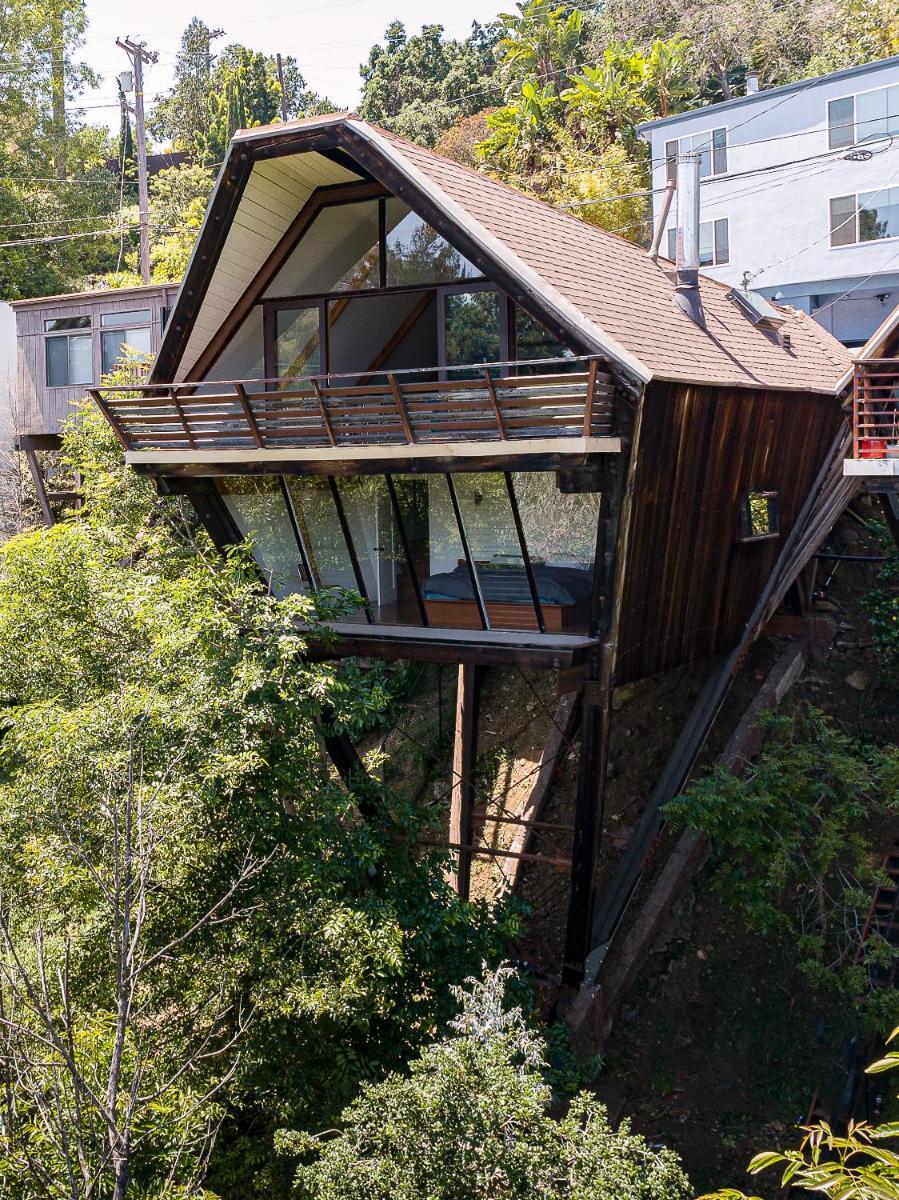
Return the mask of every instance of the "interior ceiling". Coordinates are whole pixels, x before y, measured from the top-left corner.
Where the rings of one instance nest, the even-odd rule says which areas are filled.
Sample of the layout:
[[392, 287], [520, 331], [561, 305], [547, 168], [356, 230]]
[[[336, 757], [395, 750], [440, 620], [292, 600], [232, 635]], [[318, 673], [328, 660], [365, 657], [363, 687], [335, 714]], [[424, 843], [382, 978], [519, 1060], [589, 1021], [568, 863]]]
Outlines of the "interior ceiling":
[[176, 382], [182, 382], [311, 194], [318, 187], [355, 181], [360, 178], [357, 174], [316, 152], [305, 152], [258, 162], [254, 165], [210, 283], [175, 375]]

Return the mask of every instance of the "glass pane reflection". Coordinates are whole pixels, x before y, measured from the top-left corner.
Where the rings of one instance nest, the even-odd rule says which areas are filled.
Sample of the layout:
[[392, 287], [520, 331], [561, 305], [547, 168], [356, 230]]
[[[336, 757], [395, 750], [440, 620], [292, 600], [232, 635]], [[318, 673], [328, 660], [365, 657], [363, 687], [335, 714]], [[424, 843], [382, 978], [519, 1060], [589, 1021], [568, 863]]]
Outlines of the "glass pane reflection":
[[271, 477], [229, 477], [219, 481], [219, 491], [228, 510], [243, 535], [252, 541], [254, 556], [264, 574], [273, 594], [279, 597], [307, 590], [302, 568], [300, 555], [282, 493], [279, 480]]

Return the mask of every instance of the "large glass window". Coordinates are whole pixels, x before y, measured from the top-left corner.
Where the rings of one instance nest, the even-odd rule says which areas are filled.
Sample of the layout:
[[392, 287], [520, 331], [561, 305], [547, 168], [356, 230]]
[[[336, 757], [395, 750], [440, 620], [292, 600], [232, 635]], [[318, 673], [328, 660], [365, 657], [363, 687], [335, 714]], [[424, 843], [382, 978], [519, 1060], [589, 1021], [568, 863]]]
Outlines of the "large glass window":
[[279, 479], [268, 477], [229, 477], [219, 481], [219, 491], [231, 515], [242, 534], [252, 542], [254, 556], [264, 574], [273, 594], [280, 597], [306, 589], [308, 584]]
[[831, 149], [843, 148], [872, 139], [899, 133], [899, 85], [894, 85], [832, 100], [828, 104], [828, 144]]
[[357, 290], [380, 286], [379, 233], [379, 200], [367, 200], [325, 207], [317, 215], [265, 293], [267, 297], [312, 295], [345, 290]]
[[385, 284], [389, 287], [420, 283], [446, 283], [479, 276], [480, 272], [419, 216], [400, 200], [391, 198], [386, 201], [386, 273]]
[[394, 294], [333, 300], [328, 303], [329, 368], [332, 373], [356, 375], [398, 368], [432, 368], [438, 360], [436, 300], [433, 292], [403, 292]]
[[899, 188], [883, 188], [876, 191], [838, 197], [830, 199], [830, 246], [837, 247], [871, 241], [882, 240], [899, 236]]
[[[554, 473], [520, 473], [507, 479], [501, 472], [438, 475], [260, 478], [224, 479], [218, 487], [241, 532], [253, 541], [254, 554], [274, 594], [281, 596], [301, 590], [341, 591], [339, 619], [379, 623], [481, 629], [482, 609], [491, 629], [537, 629], [539, 611], [546, 631], [585, 630], [589, 622], [599, 497], [596, 493], [560, 494]], [[354, 604], [343, 592], [360, 594], [364, 602]]]
[[266, 292], [266, 297], [317, 295], [340, 291], [356, 291], [370, 288], [446, 283], [480, 276], [480, 272], [439, 234], [400, 200], [392, 198], [367, 200], [324, 207], [314, 219]]
[[275, 374], [282, 379], [322, 374], [323, 368], [320, 329], [320, 305], [275, 310]]
[[[515, 307], [515, 346], [514, 355], [517, 360], [536, 360], [560, 358], [570, 359], [574, 357], [571, 351], [545, 329], [543, 325], [518, 306]], [[549, 367], [537, 366], [521, 369], [522, 373], [542, 373], [548, 370], [554, 372], [564, 368], [564, 364], [555, 364]], [[572, 368], [579, 369], [582, 364], [572, 363]]]
[[[489, 290], [451, 292], [444, 296], [444, 361], [446, 366], [496, 362], [502, 360], [502, 344], [500, 314], [500, 298], [497, 292]], [[451, 380], [478, 373], [454, 371], [450, 373]]]
[[255, 306], [249, 313], [216, 361], [203, 378], [210, 380], [258, 380], [263, 378], [265, 373], [264, 351], [263, 315], [261, 306]]
[[[59, 334], [45, 338], [47, 387], [64, 387], [93, 384], [93, 344], [92, 333], [67, 335]], [[89, 327], [91, 318], [85, 318]]]

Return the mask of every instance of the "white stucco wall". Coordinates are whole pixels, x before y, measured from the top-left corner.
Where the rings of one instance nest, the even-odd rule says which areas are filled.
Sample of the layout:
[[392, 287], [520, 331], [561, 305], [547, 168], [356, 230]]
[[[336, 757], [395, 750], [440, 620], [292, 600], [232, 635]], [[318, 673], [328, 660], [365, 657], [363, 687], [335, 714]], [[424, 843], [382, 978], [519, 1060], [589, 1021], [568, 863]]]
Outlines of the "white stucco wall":
[[[899, 186], [899, 138], [883, 138], [867, 147], [874, 152], [869, 161], [853, 162], [828, 149], [827, 106], [829, 100], [899, 83], [899, 56], [852, 74], [842, 73], [797, 85], [795, 90], [780, 89], [697, 110], [643, 130], [653, 155], [653, 188], [665, 188], [665, 142], [724, 126], [727, 130], [727, 174], [701, 181], [701, 221], [729, 218], [730, 261], [727, 265], [703, 268], [709, 275], [730, 284], [740, 284], [746, 271], [751, 275], [751, 287], [811, 311], [850, 288], [856, 289], [852, 297], [833, 305], [853, 338], [872, 321], [870, 332], [885, 314], [878, 296], [899, 289], [899, 237], [841, 247], [830, 247], [829, 198]], [[654, 198], [656, 214], [662, 199], [658, 192]], [[668, 228], [676, 222], [673, 203]]]

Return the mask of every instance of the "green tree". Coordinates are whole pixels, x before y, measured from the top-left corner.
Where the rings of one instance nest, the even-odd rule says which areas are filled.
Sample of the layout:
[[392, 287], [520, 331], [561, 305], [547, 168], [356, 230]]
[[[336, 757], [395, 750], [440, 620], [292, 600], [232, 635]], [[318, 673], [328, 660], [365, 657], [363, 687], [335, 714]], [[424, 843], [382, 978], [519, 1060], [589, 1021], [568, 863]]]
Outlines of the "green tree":
[[[186, 151], [195, 162], [205, 165], [221, 162], [234, 129], [272, 123], [281, 119], [281, 90], [275, 59], [238, 44], [230, 44], [217, 56], [214, 50], [214, 42], [225, 34], [220, 30], [214, 30], [195, 17], [184, 32], [176, 61], [174, 86], [155, 105], [148, 122], [152, 136], [170, 141], [175, 147]], [[285, 99], [288, 118], [334, 110], [331, 102], [308, 90], [294, 58], [287, 56], [283, 61]]]
[[666, 806], [666, 820], [705, 833], [715, 852], [715, 886], [756, 931], [786, 936], [794, 961], [812, 986], [827, 994], [855, 1002], [869, 1026], [888, 1030], [895, 1022], [899, 993], [894, 988], [872, 989], [868, 967], [890, 965], [898, 952], [873, 930], [862, 944], [860, 940], [873, 889], [883, 879], [865, 831], [871, 821], [899, 808], [899, 755], [894, 748], [867, 747], [836, 728], [820, 711], [801, 708], [792, 716], [771, 716], [765, 722], [766, 742], [751, 771], [740, 777], [722, 769], [695, 783], [687, 793]]
[[[353, 604], [341, 593], [274, 601], [243, 551], [221, 560], [178, 499], [157, 497], [148, 483], [126, 468], [111, 432], [98, 414], [86, 409], [65, 435], [65, 458], [82, 475], [85, 506], [70, 521], [11, 539], [0, 557], [0, 894], [9, 917], [7, 946], [36, 967], [39, 942], [54, 982], [63, 972], [81, 1076], [108, 1079], [120, 995], [106, 893], [129, 795], [150, 796], [155, 860], [148, 874], [139, 952], [153, 965], [143, 973], [123, 1049], [126, 1077], [151, 1095], [202, 1045], [208, 1050], [137, 1121], [142, 1132], [129, 1164], [134, 1192], [157, 1197], [179, 1161], [197, 1177], [203, 1131], [223, 1122], [202, 1183], [243, 1196], [280, 1194], [271, 1136], [278, 1126], [306, 1127], [336, 1116], [365, 1080], [399, 1066], [451, 1013], [454, 1002], [445, 986], [495, 954], [512, 918], [455, 898], [444, 879], [444, 858], [415, 847], [426, 814], [402, 797], [372, 795], [363, 779], [352, 792], [322, 770], [317, 738], [323, 720], [355, 737], [384, 718], [390, 698], [389, 675], [306, 660], [304, 631]], [[56, 1189], [69, 1197], [59, 1141], [41, 1151], [39, 1102], [22, 1080], [12, 1099], [22, 1120], [0, 1124], [0, 1158], [15, 1165], [13, 1200], [53, 1196], [44, 1178], [20, 1165], [25, 1150], [56, 1174]], [[75, 1093], [64, 1114], [72, 1145], [85, 1132], [89, 1116]], [[239, 876], [248, 854], [257, 866], [213, 922], [203, 920]], [[99, 1197], [113, 1193], [108, 1163], [92, 1157]], [[360, 818], [360, 796], [378, 803], [376, 818]]]
[[402, 23], [394, 20], [385, 31], [384, 43], [372, 46], [366, 63], [360, 67], [363, 85], [360, 115], [421, 144], [433, 146], [442, 133], [462, 118], [477, 112], [500, 99], [493, 52], [497, 34], [496, 28], [473, 23], [470, 35], [461, 42], [444, 38], [442, 25], [423, 25], [420, 34], [408, 36]]
[[[30, 1], [11, 0], [0, 8], [0, 223], [4, 242], [102, 230], [118, 223], [118, 180], [105, 167], [117, 151], [106, 131], [83, 124], [75, 102], [85, 86], [96, 81], [92, 73], [76, 60], [86, 22], [83, 0]], [[85, 287], [90, 276], [114, 266], [118, 245], [114, 236], [32, 245], [14, 245], [0, 249], [0, 294], [7, 300]]]
[[896, 55], [899, 51], [899, 15], [891, 0], [832, 0], [816, 11], [814, 24], [819, 48], [808, 63], [805, 74], [818, 75]]
[[685, 1200], [690, 1194], [688, 1182], [674, 1153], [652, 1150], [643, 1138], [631, 1133], [626, 1120], [614, 1129], [603, 1106], [586, 1093], [577, 1094], [564, 1117], [549, 1115], [555, 1098], [546, 1077], [547, 1044], [527, 1026], [520, 1008], [508, 1008], [504, 992], [512, 972], [501, 969], [459, 991], [463, 1009], [446, 1034], [411, 1063], [409, 1072], [366, 1087], [344, 1114], [336, 1137], [281, 1135], [283, 1152], [318, 1157], [297, 1170], [297, 1195], [310, 1200], [489, 1200], [501, 1195], [531, 1200]]
[[153, 280], [159, 282], [180, 280], [183, 276], [199, 230], [204, 218], [207, 204], [215, 179], [212, 169], [193, 164], [187, 163], [160, 171], [150, 182], [150, 218], [154, 233], [151, 244], [151, 264]]

